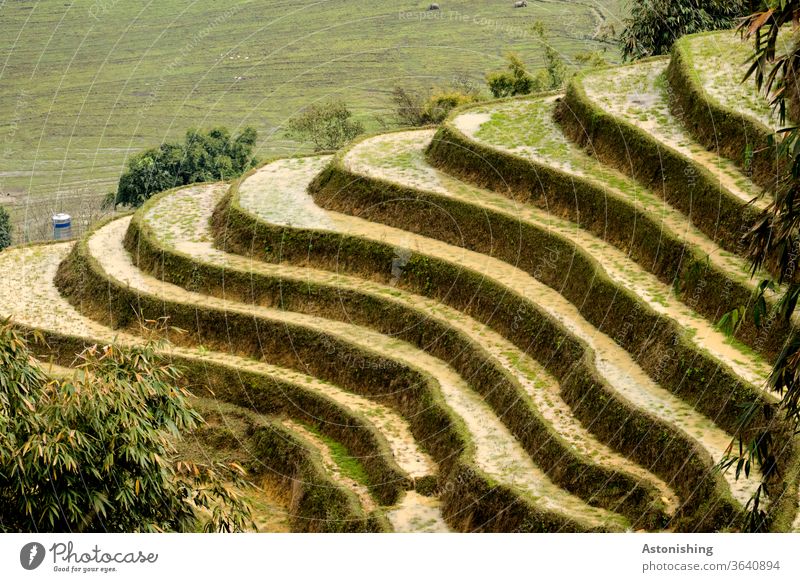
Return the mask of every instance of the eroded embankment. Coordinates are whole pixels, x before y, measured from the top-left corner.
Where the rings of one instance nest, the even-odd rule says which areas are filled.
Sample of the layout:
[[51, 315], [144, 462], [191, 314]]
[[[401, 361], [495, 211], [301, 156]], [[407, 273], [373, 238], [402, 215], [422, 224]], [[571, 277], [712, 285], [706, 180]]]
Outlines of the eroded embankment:
[[315, 477], [322, 483], [333, 487], [335, 482], [318, 469], [322, 466], [321, 454], [314, 447], [279, 418], [259, 414], [247, 409], [211, 398], [191, 398], [191, 404], [203, 417], [204, 423], [181, 437], [176, 444], [177, 459], [204, 464], [211, 462], [236, 463], [247, 471], [247, 479], [253, 485], [235, 488], [250, 505], [256, 532], [285, 532], [293, 530], [300, 531], [315, 528], [298, 525], [298, 514], [297, 507], [301, 501], [291, 485], [282, 483], [285, 477], [276, 475], [272, 464], [263, 460], [258, 437], [268, 431], [274, 433], [285, 442], [283, 449], [295, 451], [295, 462], [302, 458], [311, 470], [317, 469]]

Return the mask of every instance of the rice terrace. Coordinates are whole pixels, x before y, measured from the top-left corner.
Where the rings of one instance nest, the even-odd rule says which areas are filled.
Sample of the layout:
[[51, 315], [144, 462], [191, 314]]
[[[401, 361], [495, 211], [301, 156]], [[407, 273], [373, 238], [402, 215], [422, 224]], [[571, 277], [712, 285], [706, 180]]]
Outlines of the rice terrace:
[[[744, 81], [755, 42], [748, 9], [705, 31], [688, 30], [662, 51], [643, 54], [621, 34], [641, 13], [623, 1], [288, 2], [283, 0], [107, 2], [0, 1], [0, 189], [12, 244], [0, 252], [0, 414], [13, 438], [0, 440], [2, 463], [20, 467], [37, 449], [48, 465], [47, 480], [88, 478], [84, 500], [48, 491], [22, 469], [0, 476], [0, 531], [509, 532], [800, 532], [800, 443], [798, 433], [797, 219], [792, 213], [796, 136], [779, 133], [799, 111], [788, 73], [758, 90], [757, 72]], [[785, 26], [771, 1], [777, 53], [795, 51], [791, 1]], [[126, 410], [141, 413], [154, 437], [120, 442], [131, 426]], [[190, 509], [153, 493], [175, 487], [193, 492]], [[52, 215], [72, 216], [71, 236], [54, 236]], [[76, 526], [65, 506], [85, 503], [96, 509]], [[783, 89], [788, 119], [769, 101]], [[117, 424], [85, 419], [88, 410]], [[48, 417], [65, 424], [50, 435]]]

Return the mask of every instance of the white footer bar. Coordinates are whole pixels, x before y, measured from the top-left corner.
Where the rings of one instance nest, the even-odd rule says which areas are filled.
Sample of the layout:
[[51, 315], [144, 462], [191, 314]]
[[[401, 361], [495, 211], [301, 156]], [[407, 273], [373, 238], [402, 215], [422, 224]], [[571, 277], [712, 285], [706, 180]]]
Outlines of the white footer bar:
[[390, 581], [417, 582], [437, 581], [576, 580], [699, 580], [800, 580], [800, 534], [671, 534], [439, 535], [325, 535], [321, 534], [165, 535], [118, 534], [112, 535], [0, 534], [0, 580], [107, 580], [112, 581], [211, 580], [281, 580], [327, 582]]

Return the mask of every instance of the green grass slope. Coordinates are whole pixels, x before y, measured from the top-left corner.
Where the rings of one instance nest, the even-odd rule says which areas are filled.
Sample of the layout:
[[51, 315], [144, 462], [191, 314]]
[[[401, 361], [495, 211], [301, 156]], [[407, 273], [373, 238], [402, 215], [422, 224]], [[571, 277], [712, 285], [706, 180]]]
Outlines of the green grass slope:
[[315, 2], [291, 2], [287, 0], [239, 0], [228, 3], [206, 0], [121, 1], [113, 0], [79, 0], [69, 3], [24, 0], [0, 3], [0, 202], [13, 205], [15, 216], [43, 229], [52, 211], [86, 214], [85, 198], [112, 190], [129, 153], [183, 134], [187, 127], [224, 124], [234, 129], [248, 123], [258, 127], [261, 137], [259, 154], [264, 157], [295, 150], [299, 145], [284, 138], [281, 124], [308, 103], [331, 96], [344, 98], [369, 127], [376, 127], [375, 115], [388, 113], [390, 88], [399, 83], [410, 87], [448, 84], [456, 74], [465, 74], [482, 86], [485, 71], [502, 66], [505, 51], [518, 51], [532, 68], [542, 65], [541, 47], [529, 28], [534, 19], [546, 22], [554, 47], [568, 59], [576, 53], [606, 47], [594, 37], [603, 25], [618, 25], [622, 0], [535, 1], [526, 9], [514, 9], [512, 0], [445, 0], [440, 12], [426, 12], [429, 2], [409, 0], [319, 0]]

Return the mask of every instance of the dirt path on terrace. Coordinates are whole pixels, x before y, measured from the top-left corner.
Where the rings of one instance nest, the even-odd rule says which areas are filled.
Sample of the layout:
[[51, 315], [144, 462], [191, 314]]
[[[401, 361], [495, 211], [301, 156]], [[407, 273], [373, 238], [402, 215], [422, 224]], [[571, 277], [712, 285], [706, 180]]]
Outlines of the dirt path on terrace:
[[344, 474], [341, 468], [335, 460], [330, 448], [324, 441], [301, 424], [291, 420], [283, 420], [282, 424], [292, 431], [298, 434], [311, 445], [311, 450], [320, 456], [327, 474], [338, 484], [354, 493], [365, 512], [369, 513], [375, 510], [377, 506], [367, 487], [348, 476]]
[[[211, 236], [208, 220], [214, 208], [224, 194], [224, 188], [220, 186], [200, 186], [182, 189], [162, 199], [152, 207], [144, 219], [162, 243], [191, 256], [196, 261], [218, 265], [226, 268], [318, 284], [324, 284], [380, 296], [388, 300], [404, 303], [429, 317], [463, 332], [488, 351], [494, 359], [514, 377], [531, 397], [539, 413], [571, 447], [598, 464], [635, 475], [651, 483], [661, 491], [662, 498], [670, 510], [677, 508], [677, 497], [663, 481], [603, 444], [579, 423], [561, 397], [558, 382], [535, 360], [486, 326], [456, 310], [431, 299], [365, 280], [320, 270], [265, 263], [213, 249], [210, 244]], [[194, 208], [199, 210], [195, 221], [175, 220]], [[273, 208], [282, 204], [271, 206], [265, 199], [264, 204]], [[269, 192], [274, 193], [279, 188], [270, 188]], [[295, 181], [287, 179], [283, 184]]]
[[597, 526], [606, 523], [620, 524], [625, 520], [619, 515], [586, 505], [582, 500], [560, 489], [535, 465], [510, 432], [489, 407], [470, 389], [459, 375], [443, 362], [403, 342], [358, 326], [296, 313], [249, 305], [190, 292], [177, 286], [163, 282], [140, 271], [135, 267], [123, 245], [124, 236], [131, 218], [125, 217], [103, 226], [88, 241], [89, 250], [108, 276], [122, 284], [171, 302], [179, 302], [258, 317], [288, 324], [301, 325], [334, 335], [350, 343], [380, 354], [386, 358], [408, 362], [428, 372], [438, 380], [447, 404], [464, 420], [475, 442], [477, 463], [487, 473], [500, 481], [526, 492], [534, 503], [543, 508], [559, 512], [579, 522]]
[[[142, 342], [141, 337], [115, 331], [80, 314], [59, 293], [53, 282], [58, 266], [70, 251], [73, 243], [10, 249], [0, 256], [0, 272], [8, 275], [0, 278], [0, 317], [9, 317], [20, 324], [47, 331], [84, 337], [91, 341], [136, 345]], [[253, 360], [198, 348], [194, 349], [171, 346], [170, 353], [268, 376], [277, 377], [330, 397], [343, 406], [368, 418], [386, 438], [398, 465], [413, 478], [436, 474], [436, 465], [426, 453], [422, 452], [411, 434], [408, 423], [390, 408], [343, 390], [331, 384], [304, 374]], [[51, 365], [44, 362], [44, 369], [48, 370]]]
[[450, 531], [441, 514], [440, 502], [436, 499], [422, 496], [415, 491], [407, 491], [398, 506], [385, 512], [396, 533], [446, 533]]
[[[685, 431], [700, 443], [716, 461], [722, 458], [732, 437], [692, 407], [655, 383], [633, 360], [630, 354], [584, 319], [573, 305], [556, 292], [517, 268], [493, 258], [408, 232], [333, 212], [327, 212], [337, 231], [396, 246], [400, 250], [431, 256], [468, 268], [515, 291], [562, 323], [571, 333], [585, 341], [594, 352], [597, 369], [619, 393], [632, 403]], [[735, 497], [745, 503], [759, 484], [756, 479], [737, 479], [730, 470], [724, 475]], [[269, 197], [279, 196], [289, 199], [298, 194], [279, 190], [275, 184], [268, 191]], [[305, 174], [307, 184], [313, 177], [313, 173], [299, 169], [283, 168]], [[255, 215], [259, 215], [259, 208], [250, 208]], [[277, 171], [270, 164], [268, 172]]]
[[[40, 329], [90, 338], [102, 342], [117, 341], [124, 345], [136, 345], [143, 341], [140, 337], [110, 329], [78, 313], [70, 303], [60, 295], [52, 282], [59, 264], [68, 253], [71, 243], [56, 246], [54, 252], [48, 252], [49, 247], [32, 247], [28, 249], [15, 249], [15, 260], [25, 265], [21, 271], [18, 266], [15, 273], [3, 278], [0, 288], [4, 292], [0, 301], [0, 313], [26, 325]], [[201, 349], [194, 349], [171, 346], [170, 351], [176, 354], [269, 376], [281, 378], [304, 387], [314, 392], [325, 394], [344, 406], [368, 418], [387, 439], [398, 465], [413, 478], [437, 473], [435, 462], [421, 450], [412, 435], [408, 423], [391, 408], [344, 390], [332, 384], [307, 375], [247, 358]], [[27, 291], [22, 294], [10, 292], [16, 286]], [[9, 266], [0, 261], [0, 267]]]
[[[531, 160], [592, 182], [598, 186], [626, 200], [639, 211], [647, 213], [666, 230], [708, 256], [709, 260], [730, 276], [751, 284], [748, 263], [743, 259], [722, 249], [700, 230], [683, 214], [654, 193], [642, 187], [620, 172], [604, 165], [567, 139], [552, 117], [557, 96], [546, 98], [497, 104], [463, 114], [453, 119], [454, 126], [471, 139], [486, 146]], [[580, 192], [576, 187], [575, 196], [579, 198]]]
[[653, 310], [674, 320], [687, 330], [687, 337], [700, 348], [709, 352], [727, 365], [746, 382], [759, 386], [763, 385], [771, 370], [769, 364], [751, 352], [738, 349], [707, 320], [676, 299], [671, 289], [616, 248], [570, 222], [551, 215], [531, 205], [520, 204], [494, 192], [477, 188], [448, 176], [429, 165], [425, 159], [424, 149], [433, 137], [434, 129], [381, 135], [360, 143], [347, 154], [344, 161], [352, 171], [365, 176], [381, 179], [458, 199], [477, 207], [501, 213], [518, 222], [535, 226], [546, 232], [550, 231], [569, 241], [599, 262], [605, 272], [618, 284], [636, 295]]
[[[730, 161], [709, 151], [696, 141], [683, 127], [682, 122], [673, 115], [669, 106], [668, 88], [665, 76], [668, 60], [664, 59], [593, 72], [584, 77], [583, 85], [587, 95], [599, 108], [640, 128], [657, 140], [696, 162], [711, 172], [719, 181], [720, 185], [746, 204], [761, 194], [761, 189], [751, 181]], [[754, 204], [759, 208], [766, 208], [766, 200], [760, 199]]]

